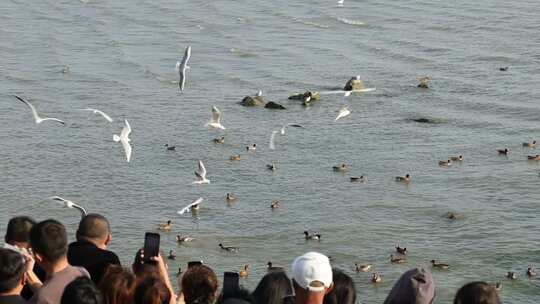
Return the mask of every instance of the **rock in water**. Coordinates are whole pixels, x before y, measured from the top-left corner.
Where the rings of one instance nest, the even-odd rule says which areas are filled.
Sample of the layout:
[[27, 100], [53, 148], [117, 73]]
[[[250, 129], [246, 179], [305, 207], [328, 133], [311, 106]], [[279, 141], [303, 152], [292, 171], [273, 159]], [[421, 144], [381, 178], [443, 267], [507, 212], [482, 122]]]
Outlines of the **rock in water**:
[[271, 101], [267, 103], [266, 104], [264, 107], [270, 109], [286, 109], [285, 107], [281, 105]]
[[265, 106], [266, 104], [266, 103], [262, 97], [257, 96], [255, 97], [247, 96], [243, 98], [243, 99], [240, 103], [241, 105], [250, 107], [255, 106]]

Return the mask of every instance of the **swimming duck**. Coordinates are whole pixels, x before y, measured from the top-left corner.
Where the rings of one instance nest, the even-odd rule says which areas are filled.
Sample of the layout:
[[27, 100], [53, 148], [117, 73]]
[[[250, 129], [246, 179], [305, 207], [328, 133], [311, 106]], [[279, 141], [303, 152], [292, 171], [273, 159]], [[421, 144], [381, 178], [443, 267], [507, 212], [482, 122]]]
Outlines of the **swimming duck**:
[[464, 215], [453, 212], [449, 211], [451, 212], [447, 212], [445, 215], [446, 218], [452, 220], [456, 220], [464, 217], [462, 216]]
[[305, 239], [308, 240], [315, 240], [320, 241], [321, 237], [321, 234], [317, 233], [312, 233], [311, 235], [308, 231], [304, 231]]
[[390, 255], [390, 259], [391, 263], [402, 263], [406, 262], [406, 259], [403, 257], [395, 257], [392, 255]]
[[271, 202], [271, 209], [276, 209], [280, 207], [280, 202], [277, 200], [275, 200]]
[[176, 252], [175, 254], [174, 250], [170, 250], [168, 257], [168, 259], [173, 260], [177, 259], [176, 258]]
[[508, 154], [510, 150], [507, 148], [503, 148], [505, 149], [497, 149], [498, 153], [501, 155], [506, 155]]
[[369, 264], [359, 265], [356, 263], [355, 264], [355, 268], [356, 272], [367, 272], [371, 269], [372, 265]]
[[418, 85], [419, 88], [425, 88], [425, 89], [429, 88], [428, 83], [429, 80], [431, 80], [431, 77], [427, 76], [423, 76], [425, 77], [417, 77], [420, 83]]
[[240, 278], [244, 278], [248, 276], [249, 275], [248, 268], [249, 270], [249, 265], [245, 264], [243, 270], [239, 271], [239, 276]]
[[167, 148], [165, 149], [169, 151], [174, 151], [176, 150], [176, 146], [170, 146], [167, 144], [163, 145]]
[[337, 166], [333, 166], [333, 170], [337, 172], [344, 172], [348, 170], [347, 164], [343, 163]]
[[350, 177], [350, 181], [353, 182], [365, 182], [367, 181], [367, 177], [366, 177], [362, 175], [359, 177]]
[[507, 278], [511, 279], [512, 280], [518, 279], [517, 278], [517, 274], [514, 272], [510, 271], [508, 272], [507, 273]]
[[530, 142], [523, 143], [523, 145], [522, 143], [523, 147], [527, 147], [532, 148], [536, 147], [537, 143], [537, 142], [535, 139], [534, 141], [529, 143]]
[[167, 231], [171, 230], [172, 222], [171, 220], [168, 220], [165, 224], [161, 223], [163, 224], [158, 224], [158, 228], [156, 229], [161, 230]]
[[452, 161], [449, 159], [445, 161], [439, 161], [439, 166], [447, 166], [447, 167], [452, 165]]
[[251, 146], [247, 146], [246, 149], [248, 151], [255, 151], [256, 149], [256, 144], [252, 144]]
[[221, 249], [229, 252], [238, 252], [239, 250], [239, 248], [237, 247], [233, 247], [229, 246], [227, 247], [223, 246], [220, 242], [219, 246]]
[[225, 142], [225, 138], [223, 135], [222, 137], [213, 139], [213, 142], [217, 144], [224, 144]]
[[273, 264], [270, 260], [267, 264], [267, 271], [269, 272], [278, 271], [282, 271], [284, 270], [283, 267], [273, 266]]
[[275, 162], [272, 162], [272, 164], [267, 165], [267, 169], [272, 170], [270, 171], [275, 171], [277, 170], [277, 166], [276, 166]]
[[529, 266], [527, 269], [527, 273], [526, 271], [527, 276], [532, 277], [537, 275], [536, 271], [535, 270], [532, 266]]
[[395, 247], [396, 251], [401, 254], [404, 255], [408, 254], [407, 253], [407, 248], [405, 247], [400, 247], [398, 242]]
[[450, 157], [450, 160], [455, 161], [463, 161], [464, 158], [463, 155], [458, 155], [460, 156], [454, 156]]
[[238, 154], [230, 156], [230, 160], [233, 161], [239, 161], [241, 158], [240, 154]]
[[540, 155], [538, 154], [536, 155], [530, 156], [532, 155], [527, 156], [528, 160], [540, 160]]
[[233, 193], [227, 193], [226, 196], [226, 200], [230, 202], [233, 201], [237, 200], [236, 199], [236, 198]]
[[410, 174], [406, 174], [405, 176], [398, 176], [394, 179], [399, 182], [403, 182], [407, 183], [411, 181], [411, 177]]
[[502, 71], [507, 71], [509, 67], [500, 67], [499, 70]]
[[66, 74], [70, 73], [70, 65], [65, 65], [62, 70], [62, 73]]
[[374, 283], [378, 283], [382, 281], [382, 277], [377, 273], [373, 273], [371, 278], [371, 282]]
[[436, 263], [436, 261], [435, 260], [431, 260], [432, 265], [434, 268], [445, 269], [449, 269], [449, 265], [448, 264], [440, 263]]
[[178, 235], [177, 234], [176, 239], [178, 243], [191, 242], [195, 239], [193, 238], [188, 236], [184, 236]]

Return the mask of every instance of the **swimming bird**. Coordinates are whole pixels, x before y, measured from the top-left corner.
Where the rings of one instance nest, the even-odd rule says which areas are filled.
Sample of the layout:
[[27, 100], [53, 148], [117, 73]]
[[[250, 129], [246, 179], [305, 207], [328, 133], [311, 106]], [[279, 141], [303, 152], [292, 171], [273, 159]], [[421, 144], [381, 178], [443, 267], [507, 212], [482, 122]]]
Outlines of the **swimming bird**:
[[217, 144], [224, 144], [225, 142], [225, 136], [221, 136], [223, 137], [213, 139], [213, 142]]
[[200, 160], [199, 159], [198, 165], [198, 169], [194, 172], [196, 177], [196, 181], [192, 182], [195, 184], [209, 184], [210, 182], [211, 181], [206, 178], [206, 173], [207, 173], [206, 169], [202, 161]]
[[378, 283], [382, 281], [382, 277], [377, 273], [373, 273], [371, 278], [371, 282], [374, 283]]
[[279, 271], [283, 271], [284, 269], [283, 267], [275, 266], [273, 266], [273, 264], [270, 260], [267, 264], [267, 271], [270, 272]]
[[235, 201], [237, 199], [235, 195], [232, 193], [227, 193], [226, 196], [226, 200], [230, 202], [233, 201]]
[[339, 172], [343, 172], [348, 171], [348, 166], [344, 163], [341, 164], [337, 166], [334, 166], [332, 167], [334, 171]]
[[221, 242], [218, 246], [223, 250], [230, 252], [238, 252], [239, 250], [239, 248], [238, 247], [234, 247], [228, 246], [227, 247], [222, 245], [222, 244]]
[[391, 263], [402, 263], [406, 262], [406, 259], [403, 257], [395, 257], [392, 255], [390, 255], [390, 259]]
[[45, 121], [54, 121], [62, 124], [65, 125], [65, 122], [59, 119], [55, 118], [44, 117], [40, 117], [35, 108], [31, 103], [22, 98], [17, 95], [12, 95], [16, 98], [25, 104], [31, 109], [35, 123], [38, 124], [39, 124]]
[[169, 220], [165, 223], [161, 223], [156, 226], [158, 226], [157, 229], [160, 230], [166, 231], [170, 231], [172, 227], [172, 222], [173, 221]]
[[366, 182], [368, 178], [363, 175], [359, 176], [361, 177], [350, 177], [350, 181], [353, 182]]
[[188, 236], [184, 236], [178, 235], [177, 234], [176, 239], [178, 243], [191, 242], [196, 239], [193, 238]]
[[80, 109], [83, 111], [92, 111], [94, 115], [95, 114], [99, 114], [109, 122], [112, 123], [113, 121], [113, 120], [110, 116], [103, 112], [97, 109], [90, 108], [86, 108], [84, 109]]
[[189, 60], [191, 56], [191, 46], [188, 46], [185, 51], [184, 56], [181, 62], [177, 61], [176, 65], [176, 69], [179, 73], [179, 87], [180, 91], [183, 91], [185, 86], [186, 78], [186, 70], [191, 68], [187, 65]]
[[130, 162], [132, 152], [132, 148], [130, 144], [129, 134], [131, 133], [131, 128], [126, 118], [125, 122], [125, 126], [121, 131], [120, 136], [116, 135], [115, 133], [113, 136], [113, 140], [116, 142], [121, 142], [122, 145], [125, 153], [127, 162]]
[[420, 83], [418, 85], [419, 88], [425, 88], [425, 89], [429, 88], [428, 83], [429, 80], [431, 80], [431, 77], [427, 76], [422, 76], [424, 77], [417, 77]]
[[272, 210], [273, 209], [276, 209], [280, 207], [280, 202], [277, 200], [273, 200], [275, 201], [272, 201], [270, 206]]
[[257, 147], [255, 143], [250, 146], [247, 146], [246, 149], [248, 151], [255, 151]]
[[522, 146], [525, 147], [533, 148], [536, 147], [537, 143], [537, 141], [535, 140], [531, 142], [529, 142], [523, 143]]
[[230, 156], [230, 160], [233, 161], [239, 161], [241, 159], [241, 155], [239, 154], [234, 155]]
[[337, 2], [338, 6], [343, 6], [344, 2], [344, 0], [338, 0]]
[[528, 277], [532, 277], [537, 275], [536, 271], [535, 270], [532, 266], [530, 266], [527, 268], [527, 272], [526, 273]]
[[84, 218], [87, 214], [86, 209], [81, 206], [77, 204], [70, 200], [65, 199], [58, 196], [53, 196], [48, 199], [51, 199], [61, 203], [66, 208], [76, 209], [80, 211], [81, 213], [81, 217]]
[[244, 265], [243, 270], [239, 271], [239, 276], [240, 278], [244, 278], [248, 276], [249, 274], [249, 265], [245, 264], [247, 265]]
[[406, 255], [407, 253], [407, 248], [405, 247], [400, 247], [398, 242], [395, 247], [396, 251], [401, 254]]
[[448, 167], [452, 165], [452, 161], [449, 159], [445, 161], [441, 161], [437, 162], [439, 163], [439, 166], [444, 166]]
[[412, 177], [411, 178], [410, 174], [406, 174], [405, 176], [399, 176], [395, 177], [395, 180], [399, 182], [402, 182], [407, 183], [411, 181]]
[[445, 217], [452, 220], [455, 220], [463, 218], [463, 215], [458, 213], [452, 212], [450, 211], [445, 214]]
[[177, 259], [176, 258], [176, 252], [175, 254], [174, 250], [170, 250], [169, 252], [168, 259], [173, 260]]
[[450, 160], [455, 161], [463, 161], [464, 158], [463, 155], [458, 155], [460, 156], [452, 156], [451, 155]]
[[169, 146], [169, 144], [165, 144], [164, 146], [165, 146], [167, 151], [174, 151], [176, 150], [176, 146]]
[[449, 269], [449, 265], [448, 264], [440, 263], [436, 263], [436, 261], [434, 260], [432, 260], [430, 261], [432, 265], [434, 268], [445, 269]]
[[221, 115], [222, 115], [220, 111], [216, 106], [212, 106], [212, 116], [211, 120], [204, 126], [225, 130], [225, 128], [221, 123]]
[[538, 154], [537, 155], [533, 155], [532, 156], [530, 155], [526, 157], [530, 160], [538, 160], [536, 161], [540, 160], [540, 155]]
[[507, 278], [511, 279], [512, 280], [518, 279], [517, 278], [517, 274], [514, 272], [510, 271], [508, 272], [507, 273]]
[[269, 147], [272, 151], [273, 150], [275, 149], [275, 145], [274, 143], [275, 135], [279, 132], [274, 130], [275, 131], [272, 131], [270, 138]]
[[339, 110], [338, 116], [335, 118], [335, 122], [336, 121], [341, 118], [345, 117], [351, 114], [351, 112], [348, 108], [347, 106], [344, 107]]
[[280, 133], [281, 131], [281, 135], [285, 135], [286, 128], [290, 126], [290, 127], [301, 128], [305, 128], [305, 127], [299, 124], [293, 123], [289, 123], [285, 125], [281, 128]]
[[306, 240], [313, 240], [320, 241], [321, 237], [321, 234], [317, 233], [312, 233], [311, 235], [308, 231], [304, 231], [304, 235]]
[[503, 148], [505, 149], [497, 149], [498, 153], [501, 155], [506, 155], [508, 154], [510, 150], [507, 148]]
[[272, 170], [270, 171], [275, 171], [277, 170], [277, 166], [276, 166], [275, 162], [272, 162], [272, 164], [267, 164], [267, 169]]
[[499, 70], [502, 71], [507, 71], [509, 67], [500, 67]]
[[64, 66], [61, 72], [64, 74], [69, 74], [70, 72], [70, 65], [64, 65]]
[[355, 264], [355, 268], [356, 272], [367, 272], [371, 269], [372, 265], [369, 264], [359, 265], [356, 263]]
[[194, 211], [199, 209], [199, 205], [203, 200], [203, 198], [201, 197], [199, 198], [188, 205], [179, 211], [177, 213], [181, 215], [185, 213], [186, 212]]

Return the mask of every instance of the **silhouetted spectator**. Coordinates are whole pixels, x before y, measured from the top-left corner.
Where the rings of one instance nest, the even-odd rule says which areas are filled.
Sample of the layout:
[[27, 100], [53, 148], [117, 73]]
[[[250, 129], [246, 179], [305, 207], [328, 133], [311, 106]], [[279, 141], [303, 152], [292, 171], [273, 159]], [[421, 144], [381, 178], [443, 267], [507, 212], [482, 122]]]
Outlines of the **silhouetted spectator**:
[[23, 257], [19, 252], [10, 249], [0, 248], [0, 303], [5, 304], [22, 304], [27, 302], [19, 295], [25, 285], [26, 276], [25, 278], [26, 266]]
[[253, 298], [253, 303], [258, 304], [293, 304], [295, 301], [294, 291], [291, 281], [283, 271], [275, 271], [266, 274], [258, 284], [252, 294]]
[[333, 269], [333, 286], [331, 291], [324, 298], [323, 304], [356, 304], [356, 291], [354, 282], [351, 277], [346, 274], [342, 271], [338, 269]]
[[136, 277], [132, 272], [120, 266], [114, 265], [110, 265], [107, 269], [98, 287], [101, 291], [103, 295], [105, 304], [133, 304], [133, 298], [136, 282]]
[[74, 280], [65, 287], [64, 292], [61, 299], [61, 304], [103, 304], [103, 298], [101, 293], [96, 287], [92, 280], [86, 277], [79, 277]]
[[217, 277], [211, 268], [205, 265], [197, 265], [188, 268], [184, 274], [181, 281], [181, 288], [184, 300], [186, 304], [213, 304], [217, 298], [218, 288], [219, 287]]
[[295, 259], [291, 266], [292, 271], [293, 283], [296, 295], [295, 300], [297, 304], [322, 304], [325, 295], [330, 292], [332, 285], [332, 269], [328, 257], [322, 254], [315, 252], [309, 252]]
[[433, 303], [435, 298], [435, 285], [431, 273], [423, 268], [417, 268], [406, 271], [397, 281], [384, 302], [384, 304], [426, 304]]
[[170, 291], [166, 284], [163, 282], [161, 278], [152, 275], [148, 275], [147, 277], [141, 279], [137, 285], [135, 290], [134, 297], [134, 304], [165, 304], [170, 303], [173, 296]]
[[454, 299], [454, 304], [499, 304], [501, 303], [499, 299], [498, 294], [495, 288], [485, 282], [471, 282], [463, 286], [458, 290]]

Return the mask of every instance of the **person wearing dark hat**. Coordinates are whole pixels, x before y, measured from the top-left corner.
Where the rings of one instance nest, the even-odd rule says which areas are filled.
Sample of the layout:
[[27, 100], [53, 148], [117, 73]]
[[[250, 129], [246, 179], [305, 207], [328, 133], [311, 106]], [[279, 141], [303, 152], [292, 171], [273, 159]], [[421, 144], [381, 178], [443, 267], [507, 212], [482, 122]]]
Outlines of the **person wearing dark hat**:
[[383, 304], [429, 304], [434, 303], [435, 295], [435, 285], [431, 273], [423, 268], [416, 268], [409, 270], [402, 275], [395, 284]]

